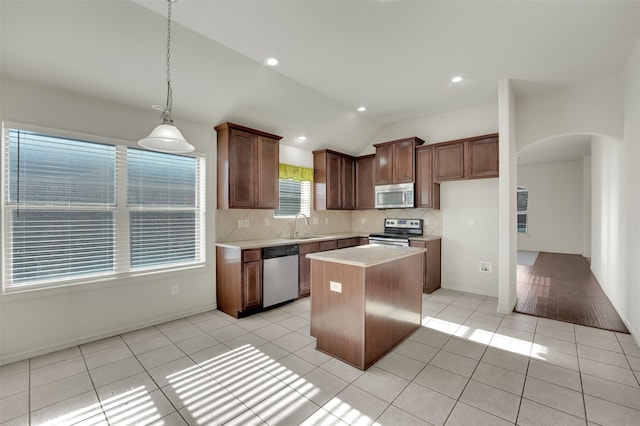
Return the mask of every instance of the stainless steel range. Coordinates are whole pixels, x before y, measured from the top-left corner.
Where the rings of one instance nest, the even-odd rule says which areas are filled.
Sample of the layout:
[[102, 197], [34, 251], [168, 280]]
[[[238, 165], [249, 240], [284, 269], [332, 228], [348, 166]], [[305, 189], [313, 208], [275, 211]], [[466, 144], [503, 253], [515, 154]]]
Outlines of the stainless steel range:
[[370, 234], [368, 238], [369, 244], [381, 244], [408, 247], [409, 245], [409, 238], [413, 236], [420, 236], [423, 232], [423, 219], [392, 219], [386, 218], [384, 224], [384, 233], [378, 233]]

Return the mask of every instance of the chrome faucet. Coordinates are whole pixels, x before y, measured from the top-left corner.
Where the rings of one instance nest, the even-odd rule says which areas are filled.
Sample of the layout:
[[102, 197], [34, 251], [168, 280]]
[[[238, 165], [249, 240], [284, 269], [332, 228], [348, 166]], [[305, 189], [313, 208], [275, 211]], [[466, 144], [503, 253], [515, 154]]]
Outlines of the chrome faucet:
[[294, 230], [293, 237], [298, 239], [300, 231], [297, 226], [297, 219], [300, 215], [301, 216], [305, 219], [305, 223], [308, 227], [309, 223], [309, 219], [306, 215], [302, 213], [299, 213], [294, 216]]

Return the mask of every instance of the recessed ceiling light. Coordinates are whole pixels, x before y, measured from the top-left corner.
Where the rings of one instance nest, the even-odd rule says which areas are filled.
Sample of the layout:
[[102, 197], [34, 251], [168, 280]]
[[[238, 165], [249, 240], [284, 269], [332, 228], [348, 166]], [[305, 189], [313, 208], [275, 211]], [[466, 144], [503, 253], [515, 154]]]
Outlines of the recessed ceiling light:
[[272, 58], [267, 58], [265, 61], [266, 64], [270, 66], [276, 66], [279, 64], [279, 60], [276, 58], [270, 57]]
[[299, 142], [303, 142], [307, 140], [307, 136], [305, 135], [300, 135], [296, 137], [296, 140]]
[[366, 107], [362, 106], [361, 106], [356, 109], [360, 112], [362, 112], [366, 111]]
[[458, 76], [454, 76], [451, 80], [452, 83], [458, 83], [463, 81], [463, 77], [459, 75]]

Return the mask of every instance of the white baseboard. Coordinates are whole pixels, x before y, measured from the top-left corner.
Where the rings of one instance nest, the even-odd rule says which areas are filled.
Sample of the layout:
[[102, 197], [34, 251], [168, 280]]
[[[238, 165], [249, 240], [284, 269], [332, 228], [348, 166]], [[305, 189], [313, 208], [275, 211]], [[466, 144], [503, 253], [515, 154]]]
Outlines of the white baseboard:
[[498, 295], [496, 294], [481, 291], [476, 288], [472, 287], [460, 286], [448, 284], [441, 284], [441, 288], [442, 288], [459, 291], [476, 294], [493, 297], [498, 297]]
[[639, 330], [636, 330], [620, 308], [616, 301], [612, 298], [610, 294], [598, 281], [599, 286], [603, 291], [608, 299], [612, 304], [615, 310], [618, 314], [628, 330], [629, 330], [630, 334], [638, 347], [640, 347], [640, 335]]
[[193, 315], [217, 309], [215, 304], [205, 306], [179, 313], [165, 316], [151, 320], [139, 323], [122, 328], [116, 329], [96, 335], [88, 336], [53, 345], [19, 353], [9, 354], [0, 358], [0, 365], [3, 365], [46, 354], [71, 347], [118, 335], [132, 331]]

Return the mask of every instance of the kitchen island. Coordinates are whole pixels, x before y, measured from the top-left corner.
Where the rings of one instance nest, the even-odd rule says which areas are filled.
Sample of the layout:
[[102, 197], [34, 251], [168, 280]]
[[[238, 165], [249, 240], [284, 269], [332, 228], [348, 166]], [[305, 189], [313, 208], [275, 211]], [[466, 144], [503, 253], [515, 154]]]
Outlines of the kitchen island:
[[426, 249], [411, 247], [400, 247], [372, 244], [311, 254], [306, 255], [311, 261], [311, 335], [317, 339], [317, 349], [363, 370], [369, 367], [421, 325], [423, 259]]

